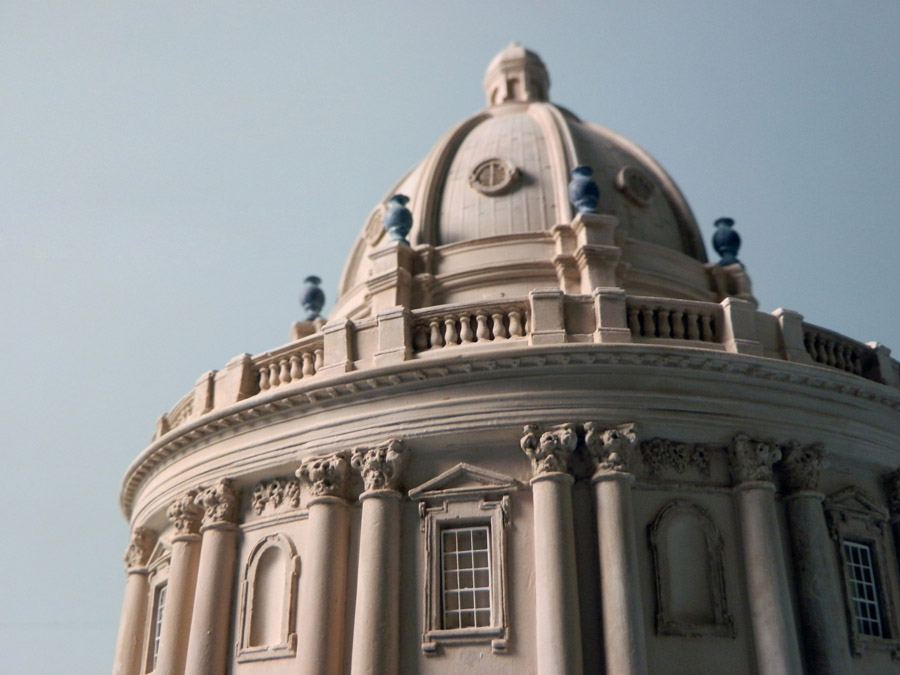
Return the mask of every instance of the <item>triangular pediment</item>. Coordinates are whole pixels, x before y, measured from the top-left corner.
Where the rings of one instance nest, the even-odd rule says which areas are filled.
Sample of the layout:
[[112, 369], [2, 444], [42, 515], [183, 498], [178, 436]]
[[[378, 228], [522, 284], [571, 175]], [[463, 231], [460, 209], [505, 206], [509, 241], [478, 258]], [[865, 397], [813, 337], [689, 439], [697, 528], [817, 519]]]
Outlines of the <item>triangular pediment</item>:
[[855, 487], [847, 487], [829, 496], [826, 501], [826, 508], [830, 510], [848, 512], [871, 519], [885, 520], [889, 517], [887, 510], [877, 504], [864, 493]]
[[410, 498], [417, 500], [433, 498], [460, 496], [470, 496], [475, 497], [483, 495], [506, 494], [519, 488], [519, 482], [509, 476], [465, 463], [460, 463], [450, 469], [409, 491]]
[[164, 545], [162, 541], [157, 541], [147, 561], [146, 566], [148, 568], [152, 568], [168, 562], [171, 555], [171, 549]]

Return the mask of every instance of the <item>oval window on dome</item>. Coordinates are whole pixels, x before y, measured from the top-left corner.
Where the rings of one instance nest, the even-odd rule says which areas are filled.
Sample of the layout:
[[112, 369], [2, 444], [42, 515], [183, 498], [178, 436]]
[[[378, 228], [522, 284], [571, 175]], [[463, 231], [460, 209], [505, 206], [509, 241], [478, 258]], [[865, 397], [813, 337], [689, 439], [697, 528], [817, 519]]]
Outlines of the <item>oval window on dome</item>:
[[647, 206], [651, 201], [655, 193], [656, 187], [653, 181], [645, 174], [635, 167], [629, 166], [625, 166], [617, 175], [616, 182], [617, 188], [624, 193], [627, 197], [640, 206]]
[[514, 186], [518, 178], [518, 169], [509, 162], [496, 158], [492, 158], [479, 163], [472, 171], [469, 178], [469, 183], [472, 188], [483, 194], [490, 196], [501, 194]]

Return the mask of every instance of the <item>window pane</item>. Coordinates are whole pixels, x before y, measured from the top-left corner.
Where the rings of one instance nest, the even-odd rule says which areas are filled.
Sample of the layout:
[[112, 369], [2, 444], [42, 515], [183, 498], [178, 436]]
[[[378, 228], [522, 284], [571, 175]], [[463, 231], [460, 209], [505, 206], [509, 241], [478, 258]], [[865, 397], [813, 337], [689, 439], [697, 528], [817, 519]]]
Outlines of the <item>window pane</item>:
[[855, 622], [859, 634], [876, 637], [886, 637], [887, 633], [881, 614], [879, 590], [877, 586], [874, 565], [874, 555], [870, 544], [844, 540], [843, 545], [846, 562], [846, 570], [848, 585], [850, 591]]
[[487, 526], [443, 529], [441, 533], [442, 625], [443, 629], [485, 627], [491, 625], [490, 531]]

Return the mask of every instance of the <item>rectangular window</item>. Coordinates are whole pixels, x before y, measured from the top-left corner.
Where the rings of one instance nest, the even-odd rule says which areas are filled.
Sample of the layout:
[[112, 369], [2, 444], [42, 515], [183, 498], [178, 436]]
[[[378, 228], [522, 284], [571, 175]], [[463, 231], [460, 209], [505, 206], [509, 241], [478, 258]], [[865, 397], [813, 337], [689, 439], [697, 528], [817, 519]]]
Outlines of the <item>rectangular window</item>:
[[882, 638], [888, 637], [882, 617], [881, 604], [873, 553], [871, 545], [844, 539], [843, 544], [847, 570], [847, 577], [856, 627], [860, 635]]
[[487, 525], [461, 528], [446, 528], [441, 531], [441, 571], [442, 629], [475, 628], [491, 626], [491, 579], [490, 530]]
[[150, 646], [150, 660], [148, 672], [152, 672], [156, 669], [159, 653], [160, 641], [167, 588], [167, 584], [162, 584], [156, 588], [153, 614], [152, 635], [152, 640]]

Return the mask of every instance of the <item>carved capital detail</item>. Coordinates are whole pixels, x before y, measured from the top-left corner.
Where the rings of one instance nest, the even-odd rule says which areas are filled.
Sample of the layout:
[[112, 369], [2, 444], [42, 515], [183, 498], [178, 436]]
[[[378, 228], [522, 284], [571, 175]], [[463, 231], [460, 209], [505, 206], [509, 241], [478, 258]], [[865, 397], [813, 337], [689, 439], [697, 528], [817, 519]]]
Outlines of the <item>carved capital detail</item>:
[[885, 476], [884, 484], [888, 500], [888, 504], [891, 514], [895, 516], [900, 516], [900, 467]]
[[773, 475], [773, 465], [781, 459], [782, 454], [777, 444], [771, 441], [752, 439], [744, 434], [737, 434], [729, 446], [729, 456], [731, 473], [736, 484], [752, 481], [772, 481]]
[[636, 443], [636, 436], [634, 432], [634, 424], [625, 424], [610, 428], [604, 428], [594, 422], [586, 422], [584, 426], [585, 432], [585, 446], [591, 459], [597, 464], [595, 474], [613, 472], [628, 472], [630, 467], [632, 453]]
[[177, 535], [197, 534], [200, 526], [203, 510], [195, 501], [199, 491], [194, 489], [188, 491], [172, 503], [167, 510], [167, 516], [174, 526]]
[[283, 478], [258, 483], [251, 494], [251, 507], [257, 515], [261, 515], [265, 510], [276, 511], [283, 506], [296, 509], [300, 504], [300, 484], [295, 478]]
[[140, 527], [136, 527], [132, 533], [129, 544], [124, 555], [124, 559], [126, 570], [131, 570], [135, 568], [143, 567], [147, 562], [157, 539], [157, 534], [148, 528]]
[[545, 431], [536, 425], [526, 425], [523, 430], [524, 434], [520, 441], [520, 445], [522, 449], [532, 462], [532, 468], [534, 477], [544, 474], [558, 472], [567, 472], [568, 464], [568, 459], [579, 443], [575, 424], [564, 424]]
[[203, 508], [204, 513], [202, 521], [203, 525], [210, 525], [216, 523], [237, 523], [240, 507], [240, 492], [234, 488], [233, 483], [230, 479], [221, 479], [214, 485], [200, 492], [195, 498], [195, 503]]
[[331, 496], [346, 498], [350, 481], [350, 468], [347, 453], [340, 452], [331, 455], [320, 457], [312, 457], [303, 461], [295, 474], [314, 497]]
[[797, 442], [792, 441], [783, 445], [783, 458], [779, 465], [783, 476], [786, 488], [791, 492], [810, 490], [816, 490], [820, 472], [825, 465], [825, 453], [822, 444], [802, 445]]
[[391, 439], [386, 442], [374, 447], [365, 447], [355, 448], [352, 452], [350, 461], [352, 466], [362, 477], [366, 491], [375, 490], [398, 490], [407, 458], [407, 451], [405, 443], [398, 439]]

